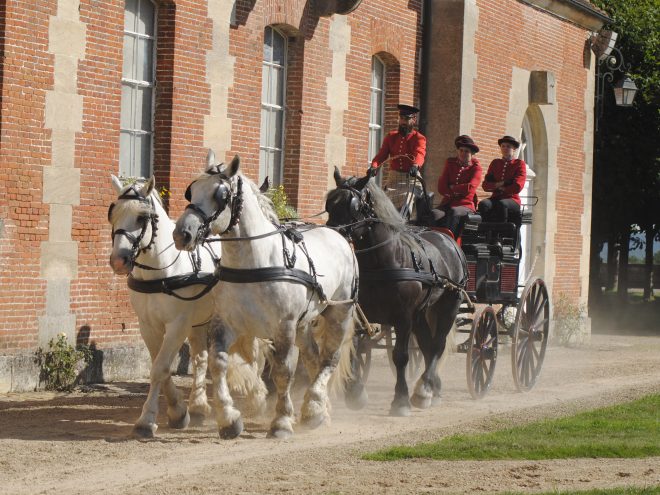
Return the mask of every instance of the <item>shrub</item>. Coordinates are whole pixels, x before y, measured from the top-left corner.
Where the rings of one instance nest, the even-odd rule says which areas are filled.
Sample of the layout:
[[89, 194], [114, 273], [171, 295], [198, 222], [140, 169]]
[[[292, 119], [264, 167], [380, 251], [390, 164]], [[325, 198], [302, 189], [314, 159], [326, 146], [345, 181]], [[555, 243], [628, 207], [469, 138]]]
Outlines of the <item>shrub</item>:
[[298, 215], [294, 207], [288, 204], [288, 199], [283, 186], [279, 185], [278, 187], [269, 189], [266, 193], [273, 203], [276, 212], [280, 220], [293, 219], [298, 218]]
[[554, 303], [553, 314], [554, 312], [554, 338], [559, 345], [572, 346], [581, 344], [584, 340], [586, 327], [586, 309], [584, 305], [575, 304], [566, 294], [560, 293], [558, 298]]
[[46, 390], [69, 391], [73, 389], [77, 375], [77, 370], [81, 361], [88, 363], [91, 361], [92, 353], [88, 346], [81, 345], [76, 348], [70, 345], [65, 334], [60, 332], [56, 339], [50, 339], [48, 346], [48, 350], [44, 351], [40, 346], [35, 353], [35, 362], [40, 368], [40, 383], [45, 383]]

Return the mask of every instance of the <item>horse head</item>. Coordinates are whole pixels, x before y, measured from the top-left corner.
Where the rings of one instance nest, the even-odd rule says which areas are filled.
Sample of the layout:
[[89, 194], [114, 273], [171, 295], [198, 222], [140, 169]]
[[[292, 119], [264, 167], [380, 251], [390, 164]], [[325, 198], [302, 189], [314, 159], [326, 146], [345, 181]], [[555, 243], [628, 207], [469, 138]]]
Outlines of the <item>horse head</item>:
[[158, 216], [152, 194], [155, 187], [155, 180], [152, 176], [145, 184], [134, 183], [124, 186], [118, 178], [112, 175], [112, 184], [118, 195], [117, 200], [110, 205], [108, 212], [108, 219], [112, 229], [112, 252], [110, 256], [110, 265], [116, 274], [129, 274], [136, 264], [136, 259], [140, 254], [149, 250], [154, 243], [157, 230]]
[[345, 178], [341, 176], [339, 169], [335, 166], [334, 177], [337, 187], [329, 192], [326, 197], [325, 207], [328, 217], [327, 226], [339, 227], [357, 223], [373, 216], [371, 200], [371, 196], [368, 188], [366, 187], [371, 177], [368, 175], [362, 178], [350, 177]]
[[214, 153], [209, 150], [206, 171], [188, 186], [185, 196], [189, 203], [181, 217], [177, 220], [173, 235], [174, 242], [177, 249], [190, 251], [212, 234], [222, 234], [228, 231], [239, 221], [242, 205], [242, 180], [239, 174], [240, 160], [237, 154], [229, 164], [214, 164], [215, 160]]

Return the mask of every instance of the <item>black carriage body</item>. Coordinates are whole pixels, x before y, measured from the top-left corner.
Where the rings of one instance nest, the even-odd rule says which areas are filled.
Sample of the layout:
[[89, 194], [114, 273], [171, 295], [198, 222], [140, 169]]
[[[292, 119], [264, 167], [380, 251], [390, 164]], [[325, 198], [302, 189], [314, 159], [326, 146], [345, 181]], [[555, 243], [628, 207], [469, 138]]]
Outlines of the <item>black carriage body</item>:
[[467, 261], [469, 276], [467, 287], [467, 292], [473, 302], [485, 304], [517, 304], [517, 299], [519, 264], [520, 259], [517, 252], [501, 249], [497, 246], [485, 244], [472, 244], [463, 246]]

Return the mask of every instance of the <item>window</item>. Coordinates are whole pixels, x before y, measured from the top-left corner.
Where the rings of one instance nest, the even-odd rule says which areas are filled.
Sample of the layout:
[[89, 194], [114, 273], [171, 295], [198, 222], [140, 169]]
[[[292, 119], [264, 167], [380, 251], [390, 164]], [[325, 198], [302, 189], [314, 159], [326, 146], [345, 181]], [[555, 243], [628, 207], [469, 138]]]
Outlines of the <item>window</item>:
[[149, 177], [152, 172], [153, 121], [155, 74], [155, 34], [156, 6], [151, 0], [125, 0], [125, 16], [123, 58], [120, 134], [120, 175], [134, 177]]
[[283, 179], [284, 128], [284, 113], [286, 89], [287, 39], [278, 31], [269, 26], [265, 28], [264, 37], [262, 75], [260, 150], [260, 182], [269, 176], [272, 184], [277, 185], [281, 184]]
[[369, 126], [369, 136], [368, 159], [370, 161], [380, 149], [383, 138], [384, 116], [385, 80], [386, 71], [384, 63], [377, 57], [372, 57], [371, 82], [371, 108]]

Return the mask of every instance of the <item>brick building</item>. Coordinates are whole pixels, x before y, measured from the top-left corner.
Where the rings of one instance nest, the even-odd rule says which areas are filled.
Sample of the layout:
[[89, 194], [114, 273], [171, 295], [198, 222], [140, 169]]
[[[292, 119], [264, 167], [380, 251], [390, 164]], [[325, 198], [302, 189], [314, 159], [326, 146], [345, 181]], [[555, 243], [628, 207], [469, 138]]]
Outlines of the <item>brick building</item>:
[[201, 171], [208, 147], [224, 158], [240, 153], [245, 172], [256, 180], [268, 175], [284, 187], [292, 203], [302, 215], [320, 212], [336, 164], [346, 173], [363, 173], [386, 131], [396, 125], [396, 102], [420, 104], [422, 129], [430, 140], [425, 176], [434, 185], [457, 134], [471, 134], [483, 149], [479, 155], [485, 167], [497, 153], [496, 139], [504, 133], [521, 136], [526, 144], [524, 154], [535, 175], [528, 187], [539, 199], [532, 228], [526, 236], [527, 263], [551, 285], [554, 295], [564, 291], [577, 301], [587, 301], [593, 125], [594, 62], [586, 40], [608, 19], [585, 0], [42, 0], [0, 0], [0, 391], [32, 389], [36, 384], [33, 351], [61, 331], [80, 342], [94, 342], [103, 352], [104, 378], [115, 379], [145, 374], [146, 355], [127, 296], [126, 280], [113, 275], [107, 263], [111, 245], [106, 210], [114, 198], [109, 175], [156, 176], [157, 183], [173, 192], [168, 204], [173, 217], [182, 212], [184, 187]]

